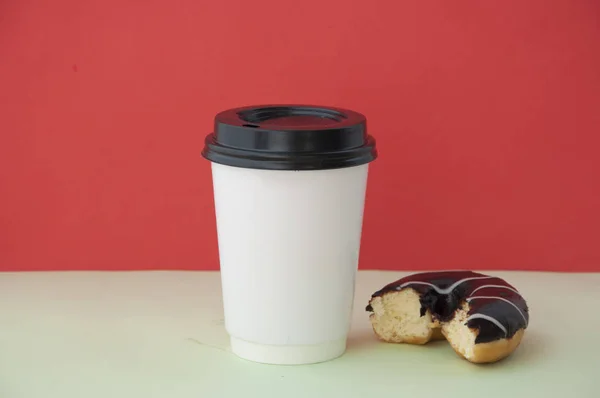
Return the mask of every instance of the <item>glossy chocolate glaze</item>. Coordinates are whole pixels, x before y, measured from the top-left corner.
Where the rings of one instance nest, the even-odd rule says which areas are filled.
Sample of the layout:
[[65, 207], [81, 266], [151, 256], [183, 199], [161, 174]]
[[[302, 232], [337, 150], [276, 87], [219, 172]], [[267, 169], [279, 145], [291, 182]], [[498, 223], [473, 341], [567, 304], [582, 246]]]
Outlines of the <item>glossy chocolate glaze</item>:
[[[469, 271], [441, 271], [412, 274], [389, 284], [373, 294], [372, 298], [383, 295], [388, 292], [411, 288], [420, 294], [421, 316], [429, 309], [433, 318], [442, 322], [447, 322], [453, 318], [456, 310], [466, 301], [470, 308], [466, 324], [470, 327], [479, 331], [475, 343], [484, 343], [506, 338], [510, 338], [519, 330], [527, 327], [529, 320], [529, 314], [526, 302], [516, 289], [501, 278], [486, 275]], [[370, 303], [365, 311], [373, 312]]]

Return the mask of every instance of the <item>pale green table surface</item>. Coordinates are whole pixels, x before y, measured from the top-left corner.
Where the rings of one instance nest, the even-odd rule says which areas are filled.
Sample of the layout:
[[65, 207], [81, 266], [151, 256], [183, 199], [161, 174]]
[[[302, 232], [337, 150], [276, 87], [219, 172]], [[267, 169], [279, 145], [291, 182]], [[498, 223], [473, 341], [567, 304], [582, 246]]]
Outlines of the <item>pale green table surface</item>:
[[352, 329], [346, 354], [331, 362], [302, 366], [279, 366], [256, 364], [239, 359], [230, 353], [224, 328], [219, 274], [212, 272], [141, 272], [119, 273], [82, 272], [64, 273], [0, 273], [0, 398], [42, 398], [263, 397], [435, 397], [452, 398], [537, 397], [600, 398], [600, 274], [566, 274], [493, 272], [519, 288], [530, 304], [531, 324], [520, 347], [510, 358], [492, 365], [474, 365], [457, 357], [446, 342], [423, 346], [395, 345], [379, 342], [372, 333], [364, 308], [371, 293], [407, 273], [359, 272]]

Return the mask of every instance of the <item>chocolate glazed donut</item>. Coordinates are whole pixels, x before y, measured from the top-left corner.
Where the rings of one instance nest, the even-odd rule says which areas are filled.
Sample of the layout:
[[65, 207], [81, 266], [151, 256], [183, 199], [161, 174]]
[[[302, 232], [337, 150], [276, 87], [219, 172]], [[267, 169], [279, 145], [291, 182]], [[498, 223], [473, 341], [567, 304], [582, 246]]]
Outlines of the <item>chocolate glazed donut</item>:
[[508, 356], [517, 348], [529, 323], [529, 311], [526, 301], [516, 289], [501, 278], [468, 271], [443, 271], [412, 274], [387, 285], [373, 294], [365, 310], [370, 313], [370, 320], [375, 333], [381, 340], [392, 343], [424, 344], [432, 340], [446, 338], [458, 354], [469, 361], [476, 363], [495, 362]]

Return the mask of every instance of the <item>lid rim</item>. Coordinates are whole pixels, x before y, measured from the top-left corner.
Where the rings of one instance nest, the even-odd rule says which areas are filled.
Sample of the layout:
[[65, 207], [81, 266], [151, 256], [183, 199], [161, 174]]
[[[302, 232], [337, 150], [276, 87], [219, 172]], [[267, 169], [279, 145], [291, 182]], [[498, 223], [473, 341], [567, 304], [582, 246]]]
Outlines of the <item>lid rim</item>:
[[285, 171], [312, 171], [347, 168], [364, 165], [373, 162], [379, 156], [375, 153], [358, 158], [352, 158], [334, 162], [297, 162], [270, 160], [246, 159], [235, 157], [222, 156], [214, 152], [208, 153], [203, 152], [202, 155], [204, 158], [212, 163], [238, 168], [264, 170]]

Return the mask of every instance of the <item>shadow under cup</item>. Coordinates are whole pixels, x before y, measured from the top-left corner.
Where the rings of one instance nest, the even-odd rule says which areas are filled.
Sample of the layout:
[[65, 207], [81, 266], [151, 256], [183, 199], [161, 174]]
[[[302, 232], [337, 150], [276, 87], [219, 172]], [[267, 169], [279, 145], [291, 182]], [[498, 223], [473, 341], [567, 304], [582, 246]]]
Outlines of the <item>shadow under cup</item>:
[[237, 108], [219, 113], [215, 118], [214, 132], [206, 137], [203, 156], [211, 161], [226, 330], [231, 338], [231, 350], [240, 357], [257, 362], [276, 364], [306, 364], [330, 360], [344, 354], [350, 324], [359, 254], [369, 163], [377, 158], [375, 140], [367, 134], [365, 117], [357, 112], [335, 108], [278, 105]]

